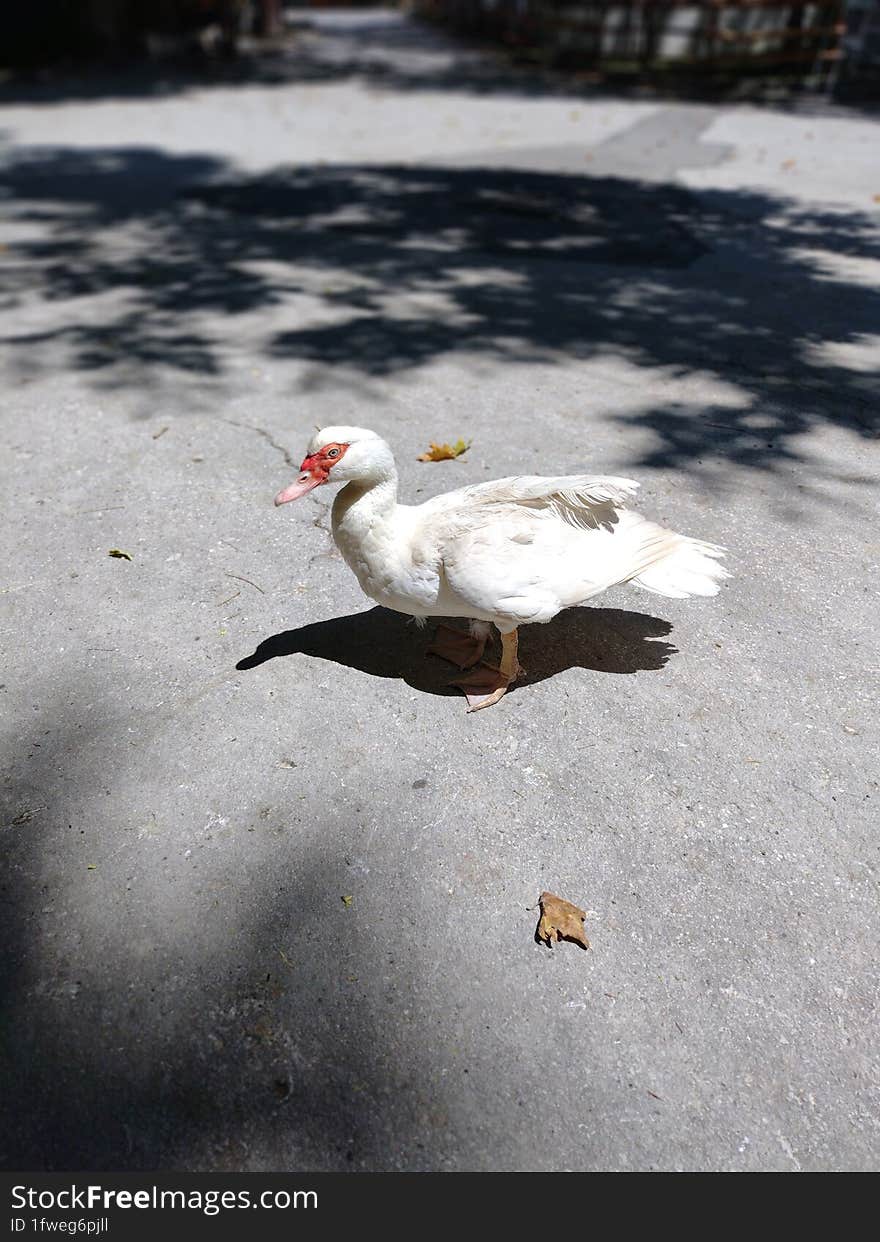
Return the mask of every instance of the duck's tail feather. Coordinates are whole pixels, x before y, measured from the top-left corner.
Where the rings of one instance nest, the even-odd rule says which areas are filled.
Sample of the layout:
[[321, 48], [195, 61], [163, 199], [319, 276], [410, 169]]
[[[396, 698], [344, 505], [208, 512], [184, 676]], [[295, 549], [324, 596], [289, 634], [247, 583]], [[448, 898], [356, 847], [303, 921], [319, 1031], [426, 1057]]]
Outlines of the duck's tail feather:
[[718, 591], [722, 581], [732, 576], [718, 561], [725, 551], [722, 547], [675, 533], [655, 526], [642, 546], [648, 564], [644, 563], [626, 580], [654, 593], [673, 598], [686, 598], [692, 596], [714, 596]]

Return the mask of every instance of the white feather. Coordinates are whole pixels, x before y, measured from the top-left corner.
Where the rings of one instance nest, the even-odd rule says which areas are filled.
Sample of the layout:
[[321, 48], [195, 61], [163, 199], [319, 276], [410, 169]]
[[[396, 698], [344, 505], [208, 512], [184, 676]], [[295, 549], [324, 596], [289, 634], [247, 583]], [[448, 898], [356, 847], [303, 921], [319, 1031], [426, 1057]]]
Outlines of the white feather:
[[366, 594], [385, 606], [416, 616], [462, 616], [479, 623], [493, 622], [504, 633], [525, 622], [550, 620], [561, 609], [583, 603], [613, 585], [630, 581], [652, 592], [674, 598], [714, 595], [728, 572], [717, 563], [724, 549], [662, 528], [626, 507], [639, 485], [628, 478], [585, 476], [518, 476], [461, 488], [412, 507], [397, 504], [397, 474], [389, 447], [374, 433], [356, 427], [325, 428], [312, 438], [310, 453], [333, 441], [351, 445], [332, 475], [348, 482], [333, 505], [333, 537]]

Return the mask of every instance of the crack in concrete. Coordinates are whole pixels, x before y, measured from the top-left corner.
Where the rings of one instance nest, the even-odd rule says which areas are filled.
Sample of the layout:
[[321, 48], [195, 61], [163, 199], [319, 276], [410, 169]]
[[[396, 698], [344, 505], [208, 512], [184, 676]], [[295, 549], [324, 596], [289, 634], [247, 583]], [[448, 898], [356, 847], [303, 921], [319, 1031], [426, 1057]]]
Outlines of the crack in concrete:
[[[293, 470], [299, 469], [289, 452], [283, 445], [279, 444], [269, 432], [263, 428], [250, 424], [246, 424], [227, 418], [221, 420], [229, 425], [254, 432], [263, 438], [277, 451], [281, 453], [286, 464]], [[329, 507], [321, 505], [317, 514], [312, 519], [311, 524], [332, 538], [332, 532], [326, 521], [329, 514]], [[329, 549], [323, 549], [312, 556], [309, 562], [310, 567], [315, 560], [324, 557], [337, 559], [340, 555], [334, 546]], [[238, 575], [227, 575], [234, 577]], [[255, 582], [250, 584], [256, 586]]]
[[245, 424], [224, 417], [222, 421], [237, 428], [249, 430], [257, 434], [263, 438], [277, 451], [281, 453], [286, 464], [293, 470], [299, 470], [298, 466], [287, 449], [275, 440], [271, 433], [263, 428], [249, 424]]

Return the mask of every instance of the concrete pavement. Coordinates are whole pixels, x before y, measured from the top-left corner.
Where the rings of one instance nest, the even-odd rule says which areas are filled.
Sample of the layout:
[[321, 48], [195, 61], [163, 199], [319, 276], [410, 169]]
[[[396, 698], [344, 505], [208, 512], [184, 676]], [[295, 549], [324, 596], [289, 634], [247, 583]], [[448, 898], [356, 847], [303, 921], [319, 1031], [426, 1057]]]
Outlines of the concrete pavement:
[[[3, 678], [4, 1167], [66, 1169], [867, 1169], [877, 1164], [877, 376], [880, 348], [877, 122], [833, 109], [765, 109], [612, 99], [541, 87], [390, 13], [301, 13], [288, 52], [236, 81], [180, 77], [59, 83], [1, 98]], [[405, 500], [502, 474], [591, 470], [640, 478], [643, 510], [677, 529], [728, 545], [733, 578], [715, 601], [671, 601], [624, 588], [521, 636], [528, 681], [493, 709], [469, 717], [415, 628], [367, 601], [328, 539], [327, 490], [276, 512], [271, 497], [292, 478], [314, 424], [371, 425], [395, 446]], [[536, 898], [547, 888], [585, 908], [592, 951], [535, 944]], [[472, 439], [456, 463], [418, 464], [430, 439]]]

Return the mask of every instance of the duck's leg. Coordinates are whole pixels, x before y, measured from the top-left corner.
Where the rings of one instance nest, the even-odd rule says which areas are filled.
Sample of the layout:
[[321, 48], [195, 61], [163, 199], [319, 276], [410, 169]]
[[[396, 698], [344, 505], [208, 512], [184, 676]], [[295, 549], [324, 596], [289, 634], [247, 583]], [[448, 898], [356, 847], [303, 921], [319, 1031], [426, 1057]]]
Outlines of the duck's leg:
[[517, 629], [502, 634], [502, 656], [499, 668], [493, 668], [487, 665], [481, 665], [466, 677], [452, 683], [464, 690], [469, 704], [468, 712], [472, 712], [489, 706], [497, 702], [505, 693], [508, 688], [523, 672], [517, 658], [518, 638]]
[[480, 622], [471, 622], [469, 634], [445, 625], [438, 626], [433, 643], [427, 649], [427, 653], [437, 655], [462, 669], [470, 668], [479, 663], [483, 656], [491, 624]]

